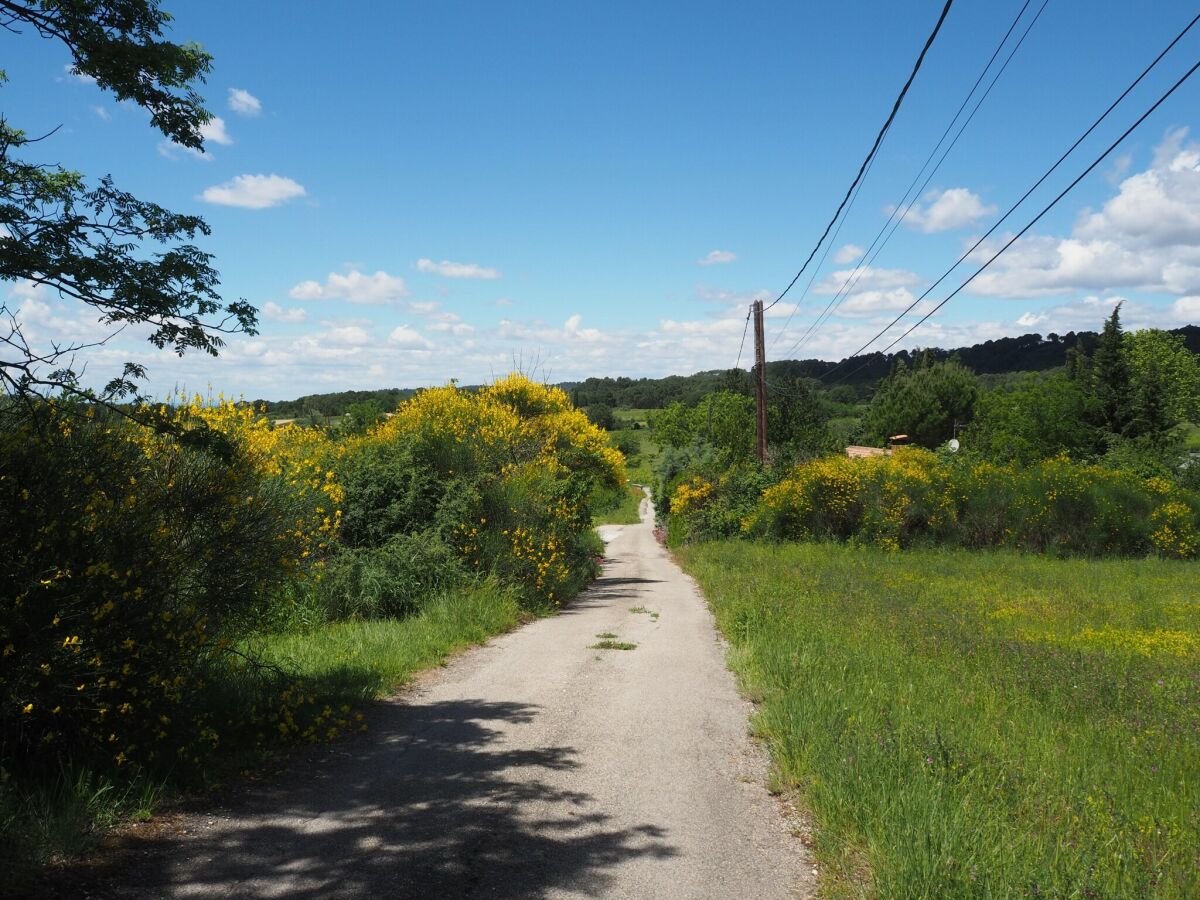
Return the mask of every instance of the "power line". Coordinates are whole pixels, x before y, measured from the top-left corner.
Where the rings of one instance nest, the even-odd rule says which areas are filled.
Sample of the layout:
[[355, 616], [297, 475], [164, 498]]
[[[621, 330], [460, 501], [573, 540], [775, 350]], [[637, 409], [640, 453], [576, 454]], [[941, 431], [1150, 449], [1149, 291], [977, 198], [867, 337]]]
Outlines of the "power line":
[[[1098, 157], [1031, 220], [998, 250], [975, 272], [881, 352], [885, 353], [910, 334], [942, 308], [994, 262], [1003, 253], [1039, 221], [1106, 158], [1164, 102], [1200, 68], [1200, 61], [1198, 61], [1182, 76], [1148, 109], [1131, 125]], [[864, 365], [838, 380], [843, 380], [866, 366]]]
[[[857, 350], [828, 372], [823, 378], [827, 378], [851, 359], [858, 356], [896, 325], [937, 287], [1015, 212], [1034, 191], [1043, 184], [1080, 145], [1114, 110], [1200, 20], [1198, 13], [1166, 47], [1126, 88], [1029, 189], [928, 288], [886, 326]], [[1151, 112], [1178, 87], [1182, 81], [1177, 84], [1151, 108]]]
[[749, 311], [746, 317], [744, 329], [737, 357], [734, 368], [736, 369], [740, 368], [740, 360], [744, 347], [746, 336], [748, 331], [751, 314]]
[[896, 99], [890, 113], [875, 139], [874, 144], [861, 165], [855, 178], [846, 192], [834, 215], [804, 263], [788, 285], [765, 309], [769, 309], [781, 301], [799, 279], [818, 251], [839, 217], [865, 173], [893, 122], [908, 91], [921, 67], [927, 53], [937, 36], [951, 8], [953, 0], [946, 0], [944, 7], [932, 31], [926, 41], [906, 82]]
[[1026, 0], [963, 101], [901, 199], [892, 210], [860, 261], [820, 314], [784, 355], [790, 355], [806, 343], [815, 333], [838, 309], [885, 247], [925, 190], [1002, 76], [1048, 5], [1049, 0], [1044, 0], [1040, 7], [942, 154], [916, 191], [913, 190], [977, 90], [1030, 4], [1031, 0]]

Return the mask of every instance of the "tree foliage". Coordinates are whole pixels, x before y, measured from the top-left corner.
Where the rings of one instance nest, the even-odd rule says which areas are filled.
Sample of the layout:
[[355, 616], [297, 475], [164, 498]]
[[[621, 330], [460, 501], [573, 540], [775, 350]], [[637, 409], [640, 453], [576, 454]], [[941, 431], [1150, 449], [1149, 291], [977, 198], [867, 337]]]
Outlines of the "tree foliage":
[[[103, 343], [130, 326], [153, 345], [182, 354], [193, 349], [216, 356], [227, 333], [256, 331], [256, 310], [243, 300], [223, 302], [211, 256], [191, 243], [210, 231], [198, 216], [177, 214], [120, 190], [107, 175], [90, 187], [81, 173], [26, 158], [43, 138], [32, 138], [0, 117], [0, 281], [25, 282], [61, 299], [90, 306], [107, 332], [93, 342], [43, 345], [30, 341], [22, 327], [20, 311], [0, 302], [0, 381], [9, 395], [26, 396], [62, 390], [88, 396], [74, 367], [76, 354]], [[38, 3], [0, 0], [0, 25], [12, 34], [31, 33], [63, 43], [72, 55], [74, 72], [93, 78], [98, 86], [149, 111], [152, 125], [176, 144], [200, 150], [204, 144], [200, 128], [210, 117], [194, 88], [211, 67], [210, 56], [194, 44], [177, 44], [163, 38], [171, 17], [160, 9], [158, 0], [76, 0]], [[127, 363], [121, 375], [109, 382], [99, 397], [109, 400], [134, 394], [146, 372], [141, 364]]]
[[867, 437], [881, 444], [893, 435], [906, 433], [913, 444], [933, 448], [955, 437], [955, 425], [963, 426], [971, 421], [979, 394], [978, 380], [972, 371], [956, 360], [945, 362], [931, 362], [922, 357], [916, 369], [910, 369], [901, 363], [893, 374], [881, 385], [870, 406], [864, 426]]
[[969, 449], [997, 462], [1025, 464], [1064, 453], [1076, 458], [1085, 458], [1098, 451], [1100, 438], [1098, 431], [1088, 423], [1093, 417], [1088, 396], [1079, 383], [1061, 372], [1042, 378], [1030, 374], [1015, 384], [987, 392], [980, 397], [975, 420], [967, 433], [965, 442]]
[[1123, 346], [1136, 392], [1144, 398], [1150, 384], [1156, 384], [1161, 391], [1167, 417], [1172, 424], [1182, 421], [1200, 422], [1200, 356], [1190, 351], [1182, 335], [1158, 329], [1146, 329], [1125, 335]]

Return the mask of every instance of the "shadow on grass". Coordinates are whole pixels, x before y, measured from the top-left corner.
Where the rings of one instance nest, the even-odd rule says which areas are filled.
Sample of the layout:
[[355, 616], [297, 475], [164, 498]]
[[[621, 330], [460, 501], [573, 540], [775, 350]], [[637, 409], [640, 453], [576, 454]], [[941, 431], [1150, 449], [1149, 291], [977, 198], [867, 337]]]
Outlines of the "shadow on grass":
[[368, 737], [320, 748], [268, 784], [253, 785], [216, 816], [188, 818], [195, 832], [187, 837], [169, 835], [139, 839], [110, 856], [110, 874], [92, 872], [90, 896], [271, 895], [308, 898], [332, 896], [459, 897], [477, 892], [496, 897], [536, 896], [555, 888], [602, 895], [612, 882], [611, 869], [634, 857], [666, 858], [675, 855], [662, 828], [651, 824], [616, 828], [591, 796], [547, 783], [545, 773], [578, 768], [572, 747], [517, 749], [504, 746], [494, 725], [518, 726], [532, 722], [539, 709], [518, 703], [460, 700], [412, 706], [388, 703], [374, 713]]

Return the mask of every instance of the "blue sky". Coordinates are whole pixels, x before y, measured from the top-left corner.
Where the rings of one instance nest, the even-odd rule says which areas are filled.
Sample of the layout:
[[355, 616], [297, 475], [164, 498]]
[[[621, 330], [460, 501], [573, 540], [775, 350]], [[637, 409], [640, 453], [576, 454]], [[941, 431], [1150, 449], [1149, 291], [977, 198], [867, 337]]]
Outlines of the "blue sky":
[[[144, 115], [69, 73], [66, 49], [32, 35], [0, 35], [9, 82], [0, 93], [9, 122], [34, 134], [64, 127], [26, 154], [98, 176], [111, 172], [119, 186], [176, 210], [205, 215], [225, 294], [261, 307], [261, 335], [234, 339], [220, 359], [173, 358], [125, 335], [89, 356], [88, 376], [102, 382], [127, 358], [146, 363], [157, 393], [179, 386], [278, 399], [314, 391], [478, 381], [522, 361], [553, 381], [596, 375], [653, 376], [733, 365], [749, 299], [776, 295], [794, 275], [851, 180], [942, 6], [934, 0], [801, 4], [347, 3], [335, 9], [298, 3], [168, 2], [175, 39], [201, 42], [216, 60], [204, 94], [214, 115], [204, 158], [165, 144]], [[1189, 3], [1052, 0], [913, 211], [832, 317], [796, 350], [791, 349], [881, 228], [1023, 2], [959, 0], [944, 27], [809, 293], [807, 274], [767, 322], [769, 358], [840, 358], [860, 346], [937, 276], [1019, 195], [1196, 13]], [[1034, 231], [902, 346], [968, 344], [1008, 334], [1096, 328], [1119, 299], [1133, 328], [1200, 322], [1200, 87], [1197, 75]], [[1200, 55], [1199, 26], [1010, 224], [1020, 227]], [[97, 332], [87, 313], [27, 284], [8, 284], [8, 304], [36, 340], [82, 341]], [[1033, 0], [1018, 34], [1042, 3]]]

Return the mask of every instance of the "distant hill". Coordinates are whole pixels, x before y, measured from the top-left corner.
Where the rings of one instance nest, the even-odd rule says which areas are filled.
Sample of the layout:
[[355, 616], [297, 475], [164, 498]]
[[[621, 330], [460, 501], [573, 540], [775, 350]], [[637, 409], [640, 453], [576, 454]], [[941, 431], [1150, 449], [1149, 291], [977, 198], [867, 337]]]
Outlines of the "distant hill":
[[[686, 376], [675, 375], [662, 378], [594, 378], [560, 384], [580, 407], [601, 404], [618, 408], [659, 408], [675, 401], [693, 403], [716, 388], [743, 381], [728, 370], [709, 370]], [[1081, 341], [1090, 353], [1099, 337], [1095, 331], [1042, 335], [1034, 333], [988, 341], [967, 347], [951, 349], [930, 348], [929, 352], [939, 361], [956, 355], [977, 374], [990, 375], [1052, 369], [1064, 365], [1067, 350]], [[829, 384], [846, 384], [859, 389], [870, 387], [887, 375], [898, 358], [910, 364], [917, 354], [906, 350], [891, 354], [871, 353], [837, 363], [813, 359], [774, 361], [767, 364], [768, 377], [822, 378], [838, 368]], [[391, 388], [371, 391], [351, 391], [308, 395], [289, 401], [264, 402], [270, 414], [279, 419], [318, 413], [324, 416], [340, 416], [348, 405], [373, 399], [389, 410], [414, 393], [414, 389]], [[1172, 331], [1183, 336], [1191, 352], [1200, 353], [1200, 326], [1188, 325]]]

